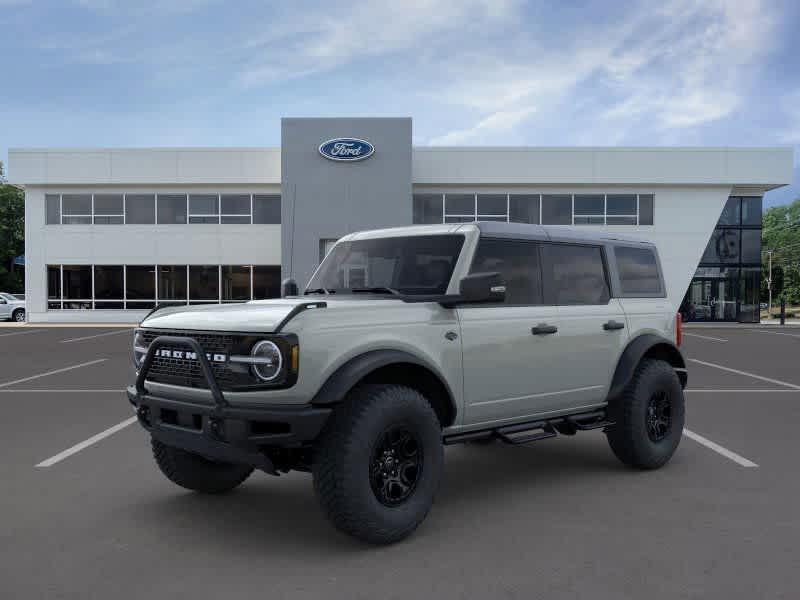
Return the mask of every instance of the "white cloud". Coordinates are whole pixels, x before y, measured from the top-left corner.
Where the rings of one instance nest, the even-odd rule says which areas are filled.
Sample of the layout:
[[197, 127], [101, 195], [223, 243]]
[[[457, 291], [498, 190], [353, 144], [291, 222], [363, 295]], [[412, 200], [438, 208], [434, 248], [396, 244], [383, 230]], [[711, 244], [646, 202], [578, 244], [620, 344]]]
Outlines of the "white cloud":
[[474, 126], [468, 129], [456, 130], [430, 140], [430, 144], [435, 145], [456, 145], [473, 139], [480, 136], [484, 132], [489, 132], [494, 133], [498, 132], [509, 131], [529, 118], [537, 110], [533, 107], [528, 107], [519, 110], [507, 111], [498, 111], [481, 120]]

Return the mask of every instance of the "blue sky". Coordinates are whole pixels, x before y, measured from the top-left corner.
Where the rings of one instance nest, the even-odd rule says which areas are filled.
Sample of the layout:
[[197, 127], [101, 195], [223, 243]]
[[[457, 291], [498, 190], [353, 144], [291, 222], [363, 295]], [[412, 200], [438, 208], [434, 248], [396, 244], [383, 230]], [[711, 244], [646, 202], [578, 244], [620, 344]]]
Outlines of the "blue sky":
[[266, 2], [197, 0], [77, 1], [0, 0], [0, 54], [3, 58], [0, 104], [0, 160], [6, 160], [8, 147], [71, 146], [278, 146], [281, 116], [413, 116], [416, 145], [792, 145], [795, 149], [795, 185], [767, 194], [768, 205], [800, 197], [800, 4], [792, 0], [674, 0], [631, 2], [464, 0], [381, 2]]

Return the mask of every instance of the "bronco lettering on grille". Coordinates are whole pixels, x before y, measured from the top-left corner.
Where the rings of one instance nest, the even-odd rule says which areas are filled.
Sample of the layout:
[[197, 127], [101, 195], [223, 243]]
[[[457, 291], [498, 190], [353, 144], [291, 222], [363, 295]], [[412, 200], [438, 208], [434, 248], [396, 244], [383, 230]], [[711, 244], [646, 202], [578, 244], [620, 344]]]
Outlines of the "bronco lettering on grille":
[[[187, 360], [197, 360], [197, 354], [191, 351], [177, 350], [166, 348], [161, 348], [156, 351], [156, 356], [165, 358], [169, 358]], [[227, 354], [207, 353], [206, 356], [210, 362], [223, 363], [227, 361]]]

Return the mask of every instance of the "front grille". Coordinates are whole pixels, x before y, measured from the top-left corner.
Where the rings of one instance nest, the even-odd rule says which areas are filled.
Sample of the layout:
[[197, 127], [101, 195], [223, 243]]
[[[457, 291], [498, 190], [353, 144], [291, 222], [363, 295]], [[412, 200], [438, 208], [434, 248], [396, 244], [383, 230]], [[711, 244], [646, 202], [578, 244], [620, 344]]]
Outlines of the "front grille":
[[[208, 385], [202, 371], [199, 361], [165, 357], [156, 355], [153, 360], [146, 378], [151, 381], [183, 386], [208, 389]], [[147, 346], [158, 336], [165, 335], [180, 337], [192, 337], [197, 341], [206, 353], [220, 353], [228, 355], [232, 353], [237, 341], [237, 337], [230, 334], [213, 334], [173, 331], [142, 330], [144, 341]], [[210, 362], [211, 366], [220, 389], [229, 389], [237, 379], [236, 374], [232, 372], [227, 364]]]

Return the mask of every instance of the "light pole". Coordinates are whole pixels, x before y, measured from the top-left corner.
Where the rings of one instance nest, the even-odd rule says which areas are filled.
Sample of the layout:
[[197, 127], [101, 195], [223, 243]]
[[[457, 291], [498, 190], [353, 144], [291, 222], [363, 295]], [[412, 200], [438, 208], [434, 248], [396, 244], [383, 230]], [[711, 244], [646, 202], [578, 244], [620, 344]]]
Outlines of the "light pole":
[[769, 270], [768, 279], [768, 315], [768, 319], [772, 318], [771, 308], [772, 302], [772, 257], [773, 251], [771, 250], [767, 250], [769, 263], [768, 272]]

